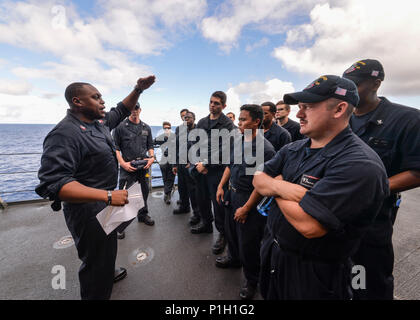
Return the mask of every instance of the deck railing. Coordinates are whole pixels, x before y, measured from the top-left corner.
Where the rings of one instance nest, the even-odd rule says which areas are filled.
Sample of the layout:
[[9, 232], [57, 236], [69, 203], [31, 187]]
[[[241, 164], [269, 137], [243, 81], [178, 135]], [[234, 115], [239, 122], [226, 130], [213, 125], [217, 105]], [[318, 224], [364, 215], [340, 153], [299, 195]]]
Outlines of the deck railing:
[[[31, 189], [22, 189], [14, 190], [0, 191], [0, 209], [3, 209], [7, 207], [7, 202], [3, 200], [2, 196], [7, 195], [21, 193], [35, 192], [35, 186]], [[39, 170], [19, 170], [21, 171], [4, 172], [6, 171], [0, 172], [0, 176], [10, 176], [22, 174], [26, 174], [31, 173], [36, 174]], [[42, 155], [42, 152], [34, 152], [30, 153], [4, 153], [0, 154], [0, 156], [13, 156], [36, 155]], [[149, 190], [153, 189], [152, 180], [155, 179], [159, 179], [163, 177], [161, 175], [157, 175], [153, 176], [152, 173], [152, 169], [150, 166], [149, 171], [150, 178], [149, 181]], [[44, 199], [28, 199], [28, 201], [44, 201]], [[155, 160], [153, 164], [157, 164], [159, 163]], [[15, 203], [14, 201], [10, 203]]]

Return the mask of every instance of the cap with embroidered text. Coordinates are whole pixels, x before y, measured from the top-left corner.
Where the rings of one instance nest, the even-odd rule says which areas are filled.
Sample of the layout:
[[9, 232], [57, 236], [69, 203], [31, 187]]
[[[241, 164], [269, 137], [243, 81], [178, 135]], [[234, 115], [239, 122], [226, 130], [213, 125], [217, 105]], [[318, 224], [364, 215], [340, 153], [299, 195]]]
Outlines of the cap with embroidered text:
[[384, 76], [385, 76], [383, 67], [381, 63], [377, 60], [371, 59], [361, 60], [356, 62], [346, 70], [345, 70], [342, 77], [352, 80], [357, 85], [358, 85], [365, 80], [370, 78], [384, 80]]

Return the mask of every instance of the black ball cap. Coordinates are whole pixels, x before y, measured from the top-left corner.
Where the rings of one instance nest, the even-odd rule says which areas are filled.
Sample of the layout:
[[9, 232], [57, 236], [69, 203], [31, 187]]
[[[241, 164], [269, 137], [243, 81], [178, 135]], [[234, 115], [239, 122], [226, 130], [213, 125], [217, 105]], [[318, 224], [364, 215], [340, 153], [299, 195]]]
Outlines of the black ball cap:
[[379, 79], [383, 81], [385, 76], [383, 67], [381, 63], [377, 60], [371, 59], [361, 60], [356, 62], [346, 70], [343, 72], [343, 77], [351, 80], [356, 83], [356, 86], [362, 82], [367, 79], [373, 78], [374, 79]]
[[329, 98], [336, 98], [347, 102], [355, 106], [357, 106], [359, 102], [359, 97], [356, 85], [353, 81], [334, 75], [324, 75], [314, 81], [310, 84], [302, 91], [293, 93], [285, 94], [282, 100], [287, 104], [298, 104], [299, 102], [308, 103], [315, 103], [323, 101]]

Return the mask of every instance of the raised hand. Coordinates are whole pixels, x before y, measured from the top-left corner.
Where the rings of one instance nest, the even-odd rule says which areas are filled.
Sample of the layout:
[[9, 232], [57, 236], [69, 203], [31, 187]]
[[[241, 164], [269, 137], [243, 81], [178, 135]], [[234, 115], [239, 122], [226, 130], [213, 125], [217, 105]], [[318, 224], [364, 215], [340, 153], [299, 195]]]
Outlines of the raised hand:
[[137, 80], [137, 85], [139, 89], [144, 90], [148, 89], [155, 81], [156, 79], [157, 78], [153, 75], [143, 78], [141, 78]]

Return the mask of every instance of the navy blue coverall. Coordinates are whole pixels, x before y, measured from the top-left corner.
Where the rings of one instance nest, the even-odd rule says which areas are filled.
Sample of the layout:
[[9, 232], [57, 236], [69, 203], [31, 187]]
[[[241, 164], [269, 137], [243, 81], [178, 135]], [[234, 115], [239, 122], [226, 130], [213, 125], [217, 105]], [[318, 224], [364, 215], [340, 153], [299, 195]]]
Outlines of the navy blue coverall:
[[260, 288], [263, 299], [351, 299], [351, 272], [352, 264], [350, 258], [355, 252], [359, 245], [362, 237], [371, 225], [380, 208], [384, 198], [389, 195], [389, 186], [384, 167], [377, 154], [364, 143], [347, 127], [322, 149], [310, 149], [310, 139], [299, 140], [287, 145], [278, 152], [274, 158], [264, 164], [264, 172], [274, 178], [281, 174], [286, 181], [304, 186], [308, 191], [299, 203], [300, 207], [327, 229], [327, 233], [321, 237], [309, 239], [305, 237], [290, 224], [274, 201], [270, 208], [263, 242], [261, 248], [261, 269]]
[[[38, 174], [40, 182], [36, 188], [36, 192], [43, 198], [58, 201], [61, 188], [66, 184], [75, 181], [89, 187], [106, 190], [113, 190], [117, 187], [118, 171], [118, 164], [115, 153], [116, 149], [109, 131], [114, 128], [131, 113], [123, 104], [119, 103], [117, 107], [108, 112], [103, 120], [99, 120], [92, 123], [83, 123], [68, 110], [67, 116], [50, 131], [44, 141], [40, 168]], [[88, 203], [75, 203], [63, 202], [63, 211], [67, 226], [75, 242], [79, 258], [82, 262], [79, 272], [81, 299], [109, 299], [111, 295], [113, 284], [117, 251], [117, 236], [116, 231], [106, 235], [96, 218], [97, 213], [106, 207], [106, 203], [100, 201]]]
[[264, 137], [271, 143], [274, 148], [276, 152], [282, 148], [285, 145], [291, 142], [291, 136], [289, 132], [287, 130], [273, 122], [270, 128], [270, 129], [265, 132], [264, 133]]
[[[250, 174], [246, 174], [246, 168], [253, 168], [256, 164], [248, 164], [245, 160], [244, 149], [244, 145], [251, 142], [241, 142], [242, 150], [242, 161], [239, 165], [234, 163], [234, 148], [232, 145], [231, 158], [231, 162], [229, 166], [231, 174], [229, 182], [229, 198], [224, 197], [225, 203], [227, 199], [230, 205], [228, 207], [225, 228], [225, 233], [228, 245], [228, 253], [230, 258], [241, 263], [243, 267], [243, 271], [246, 279], [251, 285], [256, 286], [259, 280], [260, 262], [260, 245], [263, 237], [265, 225], [267, 218], [263, 216], [254, 208], [249, 211], [245, 223], [241, 223], [234, 220], [234, 216], [237, 209], [245, 205], [254, 189], [252, 182], [254, 176]], [[274, 157], [275, 151], [270, 142], [266, 139], [261, 137], [264, 144], [264, 161], [267, 161]], [[255, 137], [252, 142], [252, 148], [253, 158], [256, 154], [256, 141]], [[238, 138], [243, 140], [243, 136]]]
[[[141, 121], [138, 124], [131, 122], [128, 118], [120, 124], [113, 132], [113, 136], [116, 146], [116, 150], [120, 151], [124, 161], [129, 162], [136, 159], [143, 159], [147, 157], [147, 153], [149, 149], [153, 149], [153, 142], [151, 129], [149, 125]], [[139, 215], [146, 215], [148, 212], [147, 200], [149, 192], [149, 186], [148, 179], [146, 176], [148, 170], [140, 169], [133, 172], [128, 172], [120, 166], [119, 189], [123, 189], [125, 184], [127, 183], [126, 188], [128, 188], [136, 181], [138, 181], [141, 187], [142, 193], [144, 200], [144, 207], [139, 209]]]
[[[376, 109], [367, 115], [362, 116], [364, 120], [354, 115], [350, 119], [350, 124], [355, 133], [373, 149], [381, 157], [389, 178], [397, 174], [409, 170], [420, 170], [420, 110], [392, 103], [384, 97], [380, 97], [381, 101]], [[366, 290], [358, 290], [354, 292], [355, 299], [382, 299], [393, 300], [394, 280], [393, 276], [394, 256], [392, 241], [393, 227], [399, 205], [399, 194], [394, 193], [386, 198], [377, 217], [365, 236], [359, 249], [353, 257], [355, 263], [366, 267]]]
[[[218, 150], [211, 150], [211, 130], [214, 129], [219, 130], [226, 129], [230, 132], [234, 128], [234, 124], [227, 116], [222, 113], [218, 119], [214, 120], [210, 120], [210, 115], [198, 121], [196, 128], [203, 129], [206, 131], [208, 139], [208, 163], [205, 167], [209, 170], [207, 174], [198, 174], [196, 179], [197, 183], [197, 199], [202, 222], [204, 225], [211, 224], [213, 220], [212, 205], [213, 203], [214, 217], [215, 225], [220, 234], [224, 235], [225, 212], [223, 208], [216, 200], [216, 194], [218, 185], [223, 175], [224, 169], [226, 165], [222, 164], [222, 157], [221, 157], [224, 147], [222, 139], [219, 139]], [[218, 154], [219, 164], [211, 164], [210, 160], [213, 153]]]

